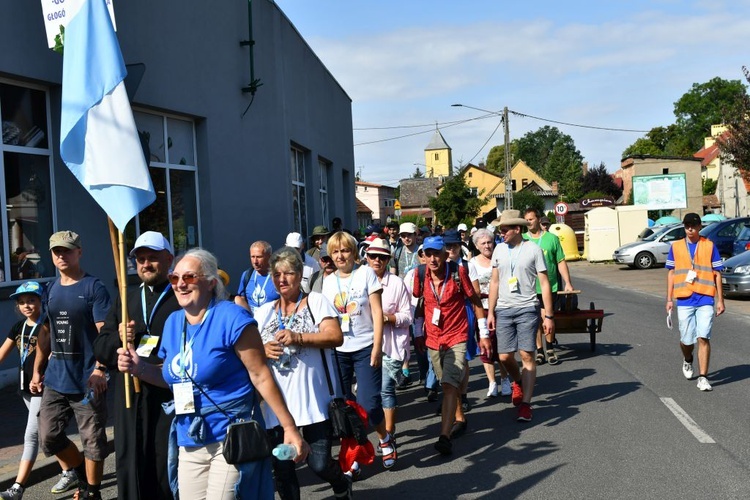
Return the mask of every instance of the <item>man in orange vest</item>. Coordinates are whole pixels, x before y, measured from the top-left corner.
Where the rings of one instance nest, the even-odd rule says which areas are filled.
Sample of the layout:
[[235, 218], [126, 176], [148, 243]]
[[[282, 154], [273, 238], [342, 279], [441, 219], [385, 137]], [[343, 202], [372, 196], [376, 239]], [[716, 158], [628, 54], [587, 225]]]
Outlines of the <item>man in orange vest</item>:
[[701, 220], [697, 213], [687, 213], [683, 219], [686, 235], [685, 239], [675, 241], [670, 248], [666, 263], [668, 269], [666, 310], [670, 318], [676, 297], [680, 336], [680, 344], [684, 359], [683, 364], [683, 374], [689, 380], [694, 377], [693, 362], [693, 350], [697, 339], [699, 375], [696, 386], [702, 391], [711, 391], [712, 387], [707, 379], [710, 355], [710, 341], [713, 318], [723, 313], [725, 309], [720, 274], [722, 262], [718, 251], [710, 240], [700, 236]]

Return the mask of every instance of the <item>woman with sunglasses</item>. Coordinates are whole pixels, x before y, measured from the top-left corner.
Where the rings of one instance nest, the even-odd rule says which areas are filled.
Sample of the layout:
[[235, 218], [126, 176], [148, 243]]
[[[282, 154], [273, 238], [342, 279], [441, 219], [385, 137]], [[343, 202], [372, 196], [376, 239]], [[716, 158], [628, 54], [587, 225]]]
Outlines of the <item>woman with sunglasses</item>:
[[152, 384], [171, 388], [175, 396], [175, 417], [173, 425], [179, 448], [176, 486], [170, 474], [170, 481], [178, 490], [181, 498], [235, 499], [235, 487], [243, 498], [274, 498], [270, 460], [263, 460], [238, 464], [227, 464], [222, 454], [224, 438], [231, 419], [252, 419], [264, 423], [258, 406], [261, 398], [271, 407], [284, 429], [284, 441], [297, 449], [297, 460], [304, 460], [309, 448], [302, 439], [268, 368], [256, 323], [248, 311], [227, 300], [227, 293], [219, 277], [216, 258], [208, 251], [196, 248], [188, 251], [177, 264], [169, 279], [182, 310], [172, 313], [166, 321], [159, 356], [165, 361], [162, 367], [143, 362], [132, 348], [118, 350], [118, 369], [143, 379]]
[[[356, 261], [357, 243], [354, 237], [344, 232], [337, 232], [328, 239], [327, 250], [338, 270], [323, 280], [323, 294], [331, 301], [338, 312], [344, 339], [343, 345], [337, 348], [337, 360], [341, 369], [344, 396], [352, 400], [352, 381], [355, 374], [357, 383], [357, 401], [367, 412], [369, 421], [376, 430], [383, 455], [383, 466], [390, 469], [395, 463], [396, 457], [394, 440], [386, 429], [381, 397], [382, 374], [381, 369], [383, 346], [383, 330], [382, 287], [374, 271], [368, 266], [359, 266]], [[359, 472], [355, 462], [355, 467], [349, 472], [354, 476]]]
[[[298, 252], [294, 248], [284, 247], [272, 254], [269, 270], [280, 299], [263, 305], [255, 313], [269, 366], [293, 417], [311, 448], [306, 463], [316, 475], [330, 484], [336, 498], [350, 498], [350, 482], [331, 455], [332, 428], [328, 413], [328, 406], [338, 385], [332, 350], [343, 343], [343, 337], [338, 321], [338, 315], [332, 304], [321, 294], [315, 291], [306, 296], [301, 290], [303, 263]], [[276, 489], [282, 499], [300, 499], [300, 488], [293, 461], [272, 459]], [[283, 441], [285, 433], [276, 416], [267, 405], [263, 405], [264, 416], [272, 444], [276, 445]], [[329, 391], [328, 379], [332, 384]]]
[[397, 401], [396, 396], [396, 385], [402, 383], [404, 376], [402, 369], [405, 359], [408, 363], [409, 344], [410, 340], [409, 327], [412, 323], [413, 318], [410, 301], [410, 295], [402, 279], [388, 271], [388, 266], [391, 256], [389, 243], [383, 239], [376, 239], [367, 247], [366, 256], [369, 267], [374, 271], [382, 287], [382, 302], [384, 327], [381, 396], [385, 420], [386, 431], [392, 436], [394, 445], [391, 457], [383, 456], [383, 461], [395, 462], [397, 455], [395, 444], [395, 433]]

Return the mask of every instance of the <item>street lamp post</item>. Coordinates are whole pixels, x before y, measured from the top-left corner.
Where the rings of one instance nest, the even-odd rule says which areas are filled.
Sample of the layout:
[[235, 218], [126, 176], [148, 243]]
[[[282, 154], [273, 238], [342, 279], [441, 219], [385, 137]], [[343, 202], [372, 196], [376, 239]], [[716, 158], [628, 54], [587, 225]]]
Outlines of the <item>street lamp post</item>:
[[452, 104], [453, 107], [464, 107], [491, 114], [500, 116], [504, 127], [504, 161], [505, 173], [504, 180], [505, 190], [504, 209], [513, 209], [513, 191], [511, 173], [510, 148], [508, 116], [508, 108], [505, 106], [502, 113], [494, 111], [491, 111], [462, 104]]

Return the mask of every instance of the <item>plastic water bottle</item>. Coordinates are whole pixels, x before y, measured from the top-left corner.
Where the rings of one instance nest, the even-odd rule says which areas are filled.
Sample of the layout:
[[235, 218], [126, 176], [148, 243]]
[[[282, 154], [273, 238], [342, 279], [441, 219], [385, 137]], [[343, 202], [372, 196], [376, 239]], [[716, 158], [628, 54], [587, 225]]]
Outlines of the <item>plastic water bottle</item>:
[[281, 444], [277, 446], [272, 450], [273, 456], [280, 460], [294, 460], [297, 456], [297, 451], [295, 446], [288, 444]]
[[88, 388], [84, 394], [84, 396], [80, 403], [84, 405], [88, 404], [95, 399], [95, 394], [93, 388]]

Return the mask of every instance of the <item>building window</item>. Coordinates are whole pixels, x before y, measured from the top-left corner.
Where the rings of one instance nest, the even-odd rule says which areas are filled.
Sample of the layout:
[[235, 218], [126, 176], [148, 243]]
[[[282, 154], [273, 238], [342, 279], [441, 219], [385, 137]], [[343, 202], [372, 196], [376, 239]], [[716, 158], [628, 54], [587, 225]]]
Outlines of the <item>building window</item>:
[[472, 172], [468, 172], [468, 178], [472, 178], [473, 177], [473, 173]]
[[156, 201], [144, 210], [128, 228], [126, 238], [131, 247], [137, 234], [147, 231], [157, 231], [166, 236], [172, 243], [175, 255], [183, 253], [189, 249], [200, 245], [200, 232], [198, 202], [195, 127], [194, 121], [180, 117], [141, 111], [134, 111], [135, 122], [142, 140], [146, 144], [149, 157], [149, 170], [156, 195]]
[[516, 191], [517, 190], [516, 185], [516, 180], [514, 179], [512, 179], [511, 182], [512, 187], [512, 191]]
[[292, 195], [294, 226], [294, 230], [304, 236], [308, 235], [307, 226], [307, 208], [305, 178], [305, 151], [292, 146], [291, 151], [291, 165]]
[[477, 197], [478, 195], [478, 188], [474, 187], [472, 187], [468, 189], [470, 189], [470, 192], [471, 196]]
[[318, 162], [319, 166], [319, 196], [322, 224], [327, 227], [330, 220], [328, 193], [328, 178], [330, 174], [331, 167], [330, 163], [320, 158]]
[[2, 126], [2, 142], [0, 146], [0, 202], [6, 207], [5, 214], [1, 221], [2, 233], [0, 240], [0, 281], [7, 283], [35, 278], [54, 277], [55, 271], [48, 248], [48, 242], [54, 228], [54, 204], [52, 159], [49, 132], [49, 97], [43, 88], [17, 84], [0, 79], [0, 122]]
[[529, 184], [529, 180], [525, 178], [523, 179], [522, 180], [522, 188], [527, 186]]
[[435, 161], [438, 161], [439, 159], [439, 153], [435, 153], [434, 156]]

